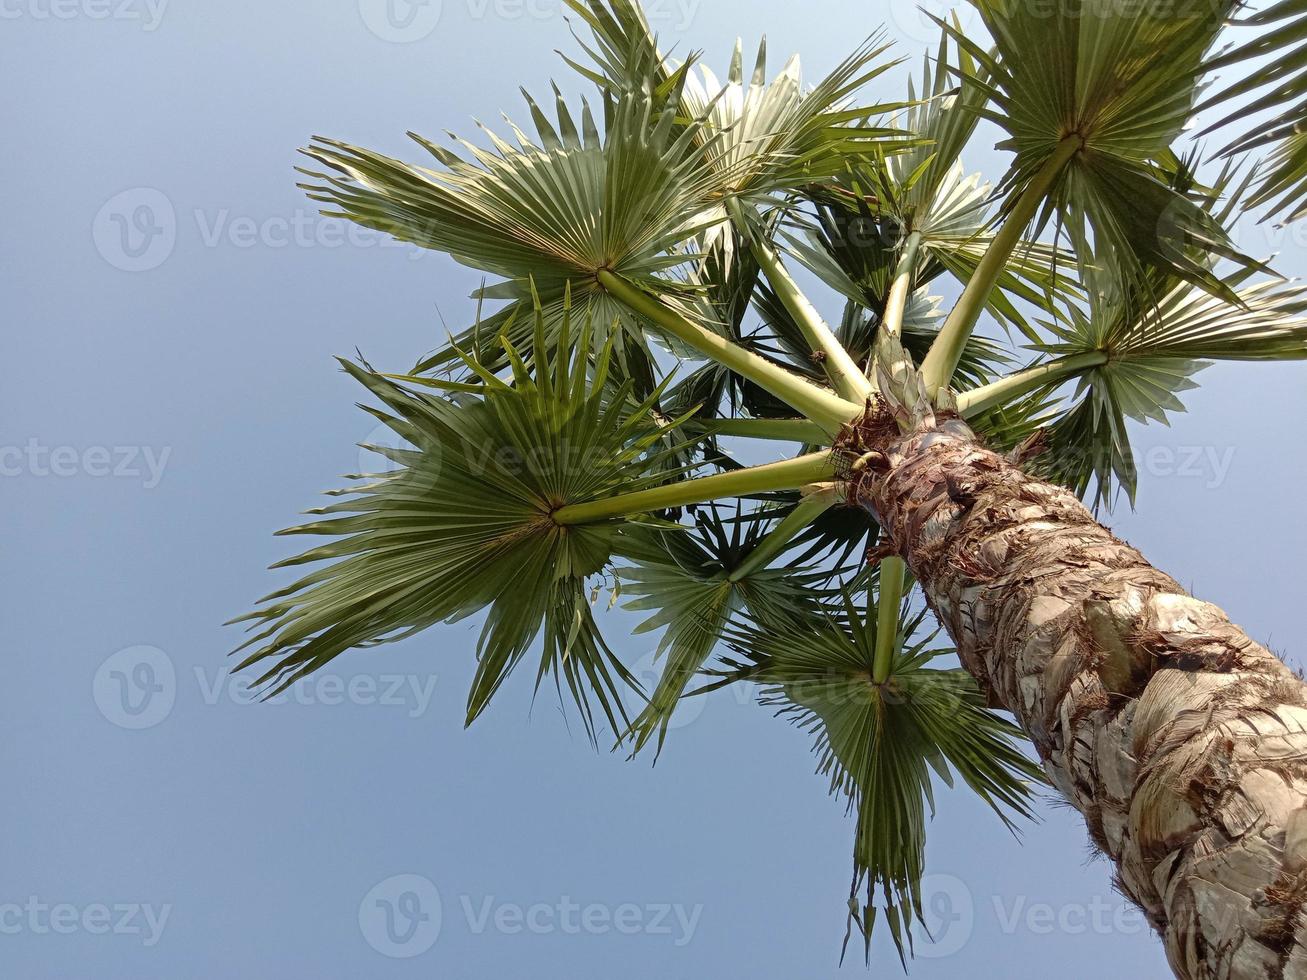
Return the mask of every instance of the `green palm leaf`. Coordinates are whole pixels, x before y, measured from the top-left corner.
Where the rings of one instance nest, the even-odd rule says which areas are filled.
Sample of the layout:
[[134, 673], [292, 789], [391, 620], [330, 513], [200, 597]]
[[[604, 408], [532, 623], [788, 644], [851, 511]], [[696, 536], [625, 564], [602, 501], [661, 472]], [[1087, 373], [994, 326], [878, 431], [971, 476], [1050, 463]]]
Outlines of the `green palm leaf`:
[[853, 891], [850, 900], [850, 926], [857, 926], [868, 948], [878, 911], [884, 917], [901, 957], [911, 946], [912, 922], [922, 918], [921, 892], [927, 812], [934, 810], [932, 775], [951, 787], [955, 773], [1007, 822], [1009, 813], [1029, 817], [1032, 786], [1043, 781], [1040, 770], [1015, 747], [1022, 735], [1014, 726], [987, 710], [973, 680], [962, 670], [929, 667], [930, 662], [948, 651], [931, 648], [932, 635], [916, 640], [925, 613], [908, 614], [906, 603], [889, 679], [881, 686], [872, 681], [877, 616], [874, 602], [863, 613], [845, 592], [842, 607], [829, 608], [823, 615], [751, 622], [734, 630], [730, 643], [744, 658], [736, 664], [740, 674], [764, 686], [764, 699], [814, 736], [819, 772], [829, 778], [831, 792], [845, 797], [856, 814]]
[[530, 371], [514, 354], [514, 377], [507, 383], [484, 371], [480, 391], [459, 393], [458, 401], [408, 390], [360, 365], [344, 364], [389, 410], [368, 410], [395, 431], [412, 448], [385, 451], [399, 469], [341, 493], [350, 499], [311, 512], [321, 518], [282, 533], [325, 535], [333, 540], [280, 564], [286, 566], [330, 562], [266, 598], [247, 619], [257, 632], [241, 649], [254, 647], [237, 668], [260, 666], [259, 681], [277, 692], [351, 648], [401, 639], [434, 624], [486, 611], [478, 652], [478, 669], [468, 701], [468, 721], [475, 719], [539, 634], [545, 642], [536, 683], [549, 673], [568, 688], [592, 733], [591, 694], [616, 732], [626, 726], [617, 690], [632, 679], [601, 639], [591, 615], [585, 582], [608, 562], [620, 523], [613, 521], [562, 527], [550, 518], [557, 509], [660, 483], [659, 452], [650, 450], [670, 431], [651, 419], [652, 401], [632, 409], [626, 396], [611, 397], [603, 390], [611, 346], [601, 354], [590, 378], [588, 327], [577, 341], [576, 354]]
[[1040, 347], [1055, 356], [1101, 353], [1104, 362], [1082, 374], [1069, 411], [1049, 428], [1049, 450], [1033, 463], [1035, 469], [1084, 495], [1093, 483], [1097, 504], [1109, 503], [1115, 481], [1133, 501], [1136, 490], [1136, 471], [1126, 421], [1166, 423], [1168, 414], [1185, 410], [1178, 394], [1197, 386], [1191, 377], [1213, 360], [1291, 360], [1307, 358], [1307, 290], [1301, 284], [1272, 280], [1248, 284], [1249, 270], [1234, 273], [1228, 280], [1238, 299], [1234, 306], [1184, 281], [1177, 282], [1154, 304], [1146, 306], [1130, 299], [1128, 287], [1110, 274], [1089, 269], [1084, 276], [1091, 300], [1087, 311], [1074, 310], [1067, 321], [1047, 325], [1057, 339]]
[[704, 64], [688, 74], [681, 96], [683, 110], [689, 118], [704, 119], [705, 136], [720, 139], [720, 150], [711, 164], [717, 169], [733, 171], [733, 191], [747, 199], [795, 189], [809, 182], [831, 177], [846, 167], [850, 158], [862, 153], [899, 151], [912, 145], [898, 128], [874, 125], [868, 120], [893, 110], [896, 106], [859, 104], [855, 97], [867, 83], [897, 63], [882, 60], [889, 46], [880, 33], [869, 39], [815, 86], [804, 89], [798, 56], [790, 58], [776, 77], [767, 82], [767, 45], [760, 45], [750, 80], [744, 79], [741, 41], [737, 43], [725, 84]]
[[1209, 60], [1203, 68], [1209, 73], [1255, 61], [1262, 62], [1244, 79], [1223, 89], [1201, 108], [1239, 100], [1261, 92], [1206, 130], [1205, 134], [1254, 114], [1269, 114], [1222, 150], [1228, 156], [1270, 147], [1270, 155], [1264, 160], [1256, 190], [1244, 204], [1248, 210], [1271, 204], [1270, 212], [1283, 214], [1285, 223], [1307, 216], [1307, 8], [1307, 0], [1281, 0], [1264, 10], [1234, 22], [1236, 27], [1251, 27], [1257, 36]]
[[659, 275], [688, 261], [675, 247], [693, 238], [705, 221], [703, 214], [726, 187], [732, 173], [703, 166], [703, 158], [714, 158], [713, 140], [704, 140], [700, 124], [679, 122], [673, 109], [657, 110], [646, 96], [635, 94], [606, 100], [603, 137], [587, 105], [576, 120], [559, 95], [554, 123], [528, 98], [536, 136], [514, 127], [512, 144], [487, 131], [493, 151], [463, 142], [466, 158], [420, 137], [413, 136], [434, 157], [434, 167], [412, 165], [335, 140], [317, 139], [304, 153], [328, 169], [305, 172], [317, 182], [302, 185], [329, 215], [343, 217], [410, 243], [448, 253], [462, 263], [503, 279], [480, 291], [485, 298], [518, 301], [520, 323], [527, 323], [538, 292], [551, 331], [555, 331], [569, 284], [573, 309], [600, 324], [635, 321], [600, 290], [594, 276], [603, 268], [635, 282], [671, 288]]
[[711, 656], [733, 616], [747, 609], [751, 615], [765, 619], [796, 614], [812, 606], [824, 593], [820, 585], [829, 573], [793, 567], [752, 569], [746, 564], [778, 522], [770, 519], [771, 514], [782, 515], [788, 508], [739, 515], [729, 522], [716, 507], [698, 515], [695, 529], [668, 530], [650, 527], [631, 527], [622, 533], [618, 549], [630, 563], [618, 566], [626, 609], [653, 613], [636, 628], [635, 635], [663, 630], [656, 656], [666, 657], [666, 665], [645, 709], [632, 725], [633, 751], [638, 752], [655, 736], [660, 752], [674, 711], [689, 684]]
[[[883, 305], [903, 252], [910, 247], [919, 253], [915, 281], [922, 286], [946, 272], [965, 284], [994, 240], [993, 190], [976, 175], [967, 175], [960, 159], [981, 117], [988, 94], [984, 73], [964, 47], [952, 54], [945, 34], [934, 59], [926, 59], [919, 82], [909, 77], [907, 106], [894, 122], [917, 139], [899, 152], [849, 162], [844, 170], [829, 182], [809, 190], [809, 199], [816, 209], [817, 225], [796, 219], [801, 237], [788, 236], [790, 249], [825, 282], [848, 297], [878, 310]], [[1000, 322], [1014, 325], [1032, 340], [1035, 334], [1016, 301], [1046, 306], [1073, 291], [1073, 283], [1057, 271], [1072, 264], [1069, 255], [1042, 243], [1022, 242], [1009, 257], [985, 305]]]
[[683, 119], [700, 121], [702, 129], [695, 138], [714, 146], [704, 162], [731, 184], [733, 192], [747, 198], [790, 190], [840, 172], [851, 155], [902, 151], [913, 144], [900, 129], [872, 122], [899, 106], [860, 102], [858, 96], [866, 84], [898, 63], [883, 59], [890, 47], [883, 32], [876, 32], [815, 86], [803, 86], [798, 56], [790, 58], [770, 83], [767, 79], [767, 50], [765, 40], [759, 47], [750, 76], [745, 79], [742, 41], [737, 41], [724, 83], [694, 55], [680, 62], [662, 55], [641, 9], [631, 0], [566, 0], [569, 6], [584, 18], [594, 37], [594, 46], [583, 45], [600, 72], [568, 62], [606, 91], [655, 93], [665, 104], [678, 103]]
[[1173, 187], [1170, 149], [1193, 113], [1203, 61], [1234, 1], [1184, 0], [1162, 7], [1105, 0], [1070, 0], [1049, 5], [1012, 4], [997, 0], [972, 0], [995, 44], [989, 52], [952, 25], [939, 22], [986, 70], [964, 83], [982, 89], [990, 99], [982, 114], [1005, 130], [1009, 138], [1001, 145], [1015, 154], [1003, 185], [1011, 208], [1022, 191], [1051, 175], [1050, 195], [1078, 252], [1093, 248], [1121, 264], [1125, 274], [1144, 279], [1149, 269], [1160, 267], [1232, 302], [1235, 296], [1205, 262], [1169, 241], [1168, 229], [1183, 229], [1187, 244], [1199, 246], [1204, 255], [1218, 255], [1249, 265], [1254, 263], [1235, 249], [1220, 224], [1195, 201]]
[[594, 64], [592, 68], [564, 56], [568, 64], [601, 88], [626, 93], [639, 93], [652, 97], [660, 106], [674, 100], [694, 57], [690, 57], [677, 69], [660, 51], [642, 7], [634, 0], [564, 0], [567, 6], [586, 23], [594, 43], [578, 42]]

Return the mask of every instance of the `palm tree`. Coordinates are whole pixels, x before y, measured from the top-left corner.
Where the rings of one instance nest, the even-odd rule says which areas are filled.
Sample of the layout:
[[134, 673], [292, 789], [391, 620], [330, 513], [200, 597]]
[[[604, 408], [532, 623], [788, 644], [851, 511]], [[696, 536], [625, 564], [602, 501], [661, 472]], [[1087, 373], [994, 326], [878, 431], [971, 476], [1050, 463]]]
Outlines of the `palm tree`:
[[[292, 533], [326, 536], [326, 542], [283, 564], [316, 567], [259, 604], [243, 661], [273, 693], [350, 649], [401, 639], [437, 623], [483, 612], [468, 723], [534, 649], [537, 678], [567, 692], [592, 738], [656, 753], [682, 696], [747, 683], [814, 737], [820, 770], [857, 814], [849, 924], [869, 947], [878, 918], [904, 957], [922, 913], [923, 842], [934, 780], [961, 780], [1008, 822], [1027, 814], [1044, 779], [1079, 811], [1183, 978], [1307, 977], [1307, 689], [1282, 662], [1100, 525], [1091, 511], [1135, 490], [1129, 422], [1164, 422], [1206, 361], [1307, 357], [1307, 293], [1235, 247], [1227, 230], [1242, 211], [1276, 202], [1270, 213], [1299, 216], [1307, 199], [1307, 160], [1301, 127], [1306, 3], [1287, 0], [1247, 24], [1281, 25], [1236, 49], [1216, 50], [1235, 5], [1193, 0], [1158, 5], [1072, 0], [1037, 5], [975, 0], [987, 39], [940, 20], [940, 41], [900, 101], [867, 102], [865, 88], [897, 62], [875, 35], [815, 86], [804, 87], [797, 58], [769, 80], [764, 48], [749, 75], [738, 45], [723, 82], [697, 59], [666, 56], [634, 0], [567, 0], [585, 37], [572, 66], [596, 93], [577, 108], [555, 87], [552, 113], [528, 96], [529, 126], [451, 146], [413, 137], [432, 159], [415, 166], [336, 140], [314, 139], [305, 188], [326, 210], [483, 271], [476, 321], [405, 373], [341, 362], [383, 407], [367, 409], [402, 438], [388, 473], [362, 477]], [[1272, 127], [1235, 140], [1220, 171], [1200, 179], [1197, 152], [1177, 148], [1208, 74], [1249, 57], [1270, 57], [1269, 91], [1235, 114], [1282, 106]], [[662, 676], [628, 717], [633, 677], [605, 641], [595, 611], [601, 593], [649, 615], [640, 630], [661, 631]], [[994, 187], [967, 173], [962, 161], [982, 119], [1001, 127], [1011, 166]], [[798, 265], [844, 301], [839, 323], [826, 323], [795, 278]], [[798, 448], [782, 461], [743, 466], [732, 454], [744, 437]], [[962, 295], [944, 317], [932, 289], [953, 279]], [[1245, 100], [1257, 86], [1244, 82], [1207, 101]], [[1267, 164], [1248, 168], [1246, 152], [1270, 145]]]

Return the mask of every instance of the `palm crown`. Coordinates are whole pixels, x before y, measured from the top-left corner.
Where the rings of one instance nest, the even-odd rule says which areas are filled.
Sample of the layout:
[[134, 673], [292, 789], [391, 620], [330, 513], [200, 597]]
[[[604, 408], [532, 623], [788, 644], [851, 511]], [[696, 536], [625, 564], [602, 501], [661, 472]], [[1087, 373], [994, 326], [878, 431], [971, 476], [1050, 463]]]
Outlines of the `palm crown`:
[[[822, 771], [857, 814], [850, 922], [868, 942], [879, 916], [903, 955], [921, 911], [922, 846], [934, 779], [965, 782], [1005, 819], [1027, 814], [1039, 771], [1019, 750], [1020, 730], [989, 710], [969, 674], [934, 662], [945, 654], [900, 560], [877, 551], [880, 530], [864, 508], [846, 506], [850, 477], [876, 461], [849, 449], [848, 427], [872, 401], [889, 406], [905, 426], [927, 413], [963, 418], [993, 446], [1020, 452], [1030, 468], [1102, 503], [1135, 488], [1127, 421], [1165, 421], [1206, 360], [1307, 357], [1306, 294], [1233, 246], [1227, 229], [1239, 212], [1275, 200], [1296, 217], [1307, 194], [1299, 106], [1282, 109], [1271, 132], [1236, 139], [1231, 155], [1271, 145], [1270, 163], [1256, 172], [1232, 164], [1204, 183], [1178, 141], [1198, 102], [1203, 74], [1276, 45], [1215, 51], [1228, 10], [1204, 0], [1153, 18], [1145, 6], [1076, 0], [1034, 17], [1025, 6], [974, 0], [989, 38], [982, 41], [941, 20], [940, 41], [899, 100], [868, 102], [867, 85], [897, 62], [875, 36], [815, 86], [804, 87], [797, 59], [769, 78], [764, 48], [748, 74], [738, 46], [722, 81], [697, 60], [665, 57], [634, 0], [567, 0], [588, 33], [572, 65], [595, 94], [573, 105], [555, 88], [551, 111], [527, 97], [528, 125], [452, 148], [413, 136], [428, 158], [414, 165], [330, 139], [313, 140], [305, 189], [331, 213], [441, 252], [494, 278], [480, 290], [476, 321], [404, 374], [343, 362], [381, 407], [368, 409], [405, 441], [389, 473], [363, 477], [290, 533], [324, 535], [327, 542], [283, 564], [314, 568], [260, 603], [242, 663], [276, 691], [349, 649], [398, 640], [437, 623], [484, 612], [468, 722], [534, 649], [536, 685], [549, 678], [575, 702], [590, 734], [641, 750], [660, 747], [679, 698], [729, 684], [750, 683], [814, 737]], [[660, 631], [663, 675], [628, 716], [635, 679], [605, 641], [594, 608], [601, 590], [644, 616], [638, 631]], [[982, 120], [999, 126], [1012, 164], [992, 185], [966, 170], [964, 156]], [[1291, 50], [1277, 61], [1258, 109], [1293, 100], [1305, 84]], [[792, 458], [756, 467], [737, 463], [734, 440], [752, 437], [800, 446]], [[839, 323], [827, 324], [793, 278], [799, 264], [844, 302]], [[1260, 19], [1300, 27], [1307, 5], [1287, 0]], [[962, 297], [944, 317], [933, 289], [957, 281]], [[1242, 84], [1207, 101], [1248, 97]]]

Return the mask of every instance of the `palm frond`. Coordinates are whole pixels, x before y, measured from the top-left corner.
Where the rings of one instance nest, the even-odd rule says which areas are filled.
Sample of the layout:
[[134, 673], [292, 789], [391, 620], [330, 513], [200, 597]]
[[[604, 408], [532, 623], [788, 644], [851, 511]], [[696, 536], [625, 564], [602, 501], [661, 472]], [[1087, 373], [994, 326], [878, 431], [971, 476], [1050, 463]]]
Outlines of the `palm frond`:
[[1269, 280], [1246, 284], [1251, 274], [1245, 269], [1228, 279], [1238, 301], [1232, 305], [1184, 281], [1177, 282], [1154, 305], [1144, 306], [1130, 301], [1126, 284], [1102, 270], [1087, 270], [1084, 276], [1091, 297], [1087, 311], [1074, 310], [1066, 321], [1046, 325], [1057, 340], [1040, 346], [1046, 353], [1063, 356], [1099, 351], [1105, 361], [1082, 375], [1067, 414], [1049, 427], [1049, 450], [1033, 464], [1036, 470], [1084, 495], [1094, 484], [1096, 504], [1110, 503], [1114, 483], [1121, 485], [1132, 502], [1137, 488], [1136, 473], [1126, 421], [1167, 423], [1168, 414], [1185, 411], [1178, 394], [1197, 386], [1191, 377], [1213, 360], [1294, 360], [1307, 358], [1307, 290], [1300, 283]]
[[353, 647], [366, 647], [407, 637], [431, 625], [485, 611], [476, 676], [468, 700], [468, 722], [477, 716], [541, 633], [544, 645], [536, 683], [551, 673], [576, 701], [588, 728], [593, 734], [592, 695], [615, 732], [627, 723], [617, 691], [633, 679], [600, 638], [586, 595], [586, 579], [608, 563], [619, 521], [560, 527], [550, 516], [557, 509], [662, 482], [655, 446], [669, 431], [651, 418], [651, 400], [633, 409], [625, 396], [613, 397], [603, 389], [612, 344], [592, 363], [587, 325], [570, 353], [565, 325], [564, 354], [529, 369], [514, 353], [514, 377], [506, 383], [483, 369], [480, 392], [459, 391], [458, 400], [406, 389], [361, 365], [342, 363], [387, 409], [368, 409], [412, 448], [384, 451], [399, 468], [338, 493], [347, 499], [309, 512], [319, 518], [282, 533], [329, 536], [332, 540], [276, 567], [329, 562], [261, 601], [261, 608], [245, 617], [257, 632], [240, 649], [253, 648], [237, 669], [259, 665], [258, 682], [277, 692]]
[[824, 573], [800, 567], [760, 568], [739, 574], [787, 508], [771, 508], [730, 516], [715, 507], [698, 512], [694, 528], [629, 527], [622, 533], [617, 550], [630, 563], [617, 566], [626, 609], [653, 613], [635, 629], [635, 635], [663, 630], [656, 657], [665, 657], [665, 667], [645, 709], [632, 725], [632, 749], [637, 754], [653, 737], [660, 752], [672, 714], [691, 681], [709, 659], [733, 616], [744, 610], [761, 619], [798, 614], [821, 599]]
[[1302, 0], [1281, 0], [1265, 9], [1234, 22], [1234, 27], [1255, 29], [1257, 36], [1208, 60], [1203, 69], [1209, 73], [1266, 59], [1243, 79], [1224, 88], [1200, 108], [1206, 108], [1252, 97], [1203, 132], [1208, 133], [1254, 115], [1262, 115], [1257, 124], [1227, 145], [1222, 152], [1229, 156], [1271, 148], [1261, 167], [1258, 186], [1243, 204], [1249, 210], [1269, 205], [1268, 217], [1277, 216], [1287, 223], [1307, 216], [1307, 3]]
[[593, 43], [587, 43], [578, 36], [578, 42], [591, 61], [592, 67], [563, 56], [569, 65], [602, 89], [623, 93], [645, 95], [661, 106], [675, 101], [689, 66], [696, 58], [689, 56], [679, 68], [659, 51], [657, 41], [640, 4], [634, 0], [563, 0], [566, 4], [588, 27]]
[[327, 170], [305, 172], [316, 182], [301, 184], [329, 215], [343, 217], [411, 243], [447, 253], [465, 264], [503, 279], [480, 290], [482, 297], [532, 303], [536, 292], [547, 310], [557, 311], [568, 286], [577, 312], [594, 303], [591, 320], [606, 327], [616, 319], [630, 320], [600, 290], [594, 276], [603, 268], [636, 283], [655, 282], [661, 290], [675, 288], [658, 277], [688, 260], [676, 247], [691, 239], [705, 222], [702, 215], [728, 184], [731, 172], [704, 167], [702, 160], [715, 154], [699, 123], [678, 121], [675, 109], [658, 109], [640, 93], [605, 99], [603, 137], [587, 104], [576, 119], [557, 92], [554, 122], [528, 97], [535, 136], [513, 125], [514, 143], [485, 130], [491, 151], [462, 140], [465, 156], [417, 136], [412, 137], [434, 157], [434, 167], [408, 164], [350, 144], [319, 138], [303, 152]]
[[1041, 771], [1016, 748], [1021, 736], [1016, 728], [988, 710], [971, 677], [959, 669], [939, 669], [928, 665], [947, 650], [932, 648], [933, 634], [921, 635], [924, 612], [912, 613], [905, 601], [889, 680], [878, 686], [872, 679], [877, 616], [874, 601], [863, 612], [847, 593], [820, 615], [749, 622], [735, 629], [729, 642], [741, 656], [735, 669], [764, 687], [764, 699], [814, 737], [819, 773], [829, 778], [831, 792], [845, 798], [856, 817], [850, 927], [857, 926], [869, 948], [877, 914], [883, 915], [901, 957], [911, 948], [913, 920], [922, 921], [921, 891], [927, 812], [934, 813], [933, 776], [951, 787], [955, 773], [1007, 822], [1011, 814], [1029, 817], [1032, 786], [1042, 781]]
[[1164, 7], [1099, 0], [1070, 0], [1040, 7], [997, 0], [972, 0], [995, 44], [989, 52], [953, 25], [938, 23], [986, 69], [986, 76], [964, 82], [982, 88], [990, 99], [982, 114], [1005, 130], [1009, 137], [1001, 146], [1015, 155], [1003, 185], [1010, 208], [1071, 142], [1073, 154], [1052, 185], [1050, 196], [1078, 253], [1093, 246], [1099, 255], [1111, 255], [1130, 276], [1158, 266], [1232, 302], [1235, 298], [1205, 260], [1170, 246], [1164, 230], [1180, 227], [1205, 256], [1220, 256], [1248, 265], [1256, 264], [1237, 250], [1221, 226], [1194, 200], [1174, 188], [1166, 163], [1172, 145], [1194, 111], [1203, 61], [1235, 0], [1180, 0]]
[[897, 63], [883, 59], [890, 46], [881, 34], [873, 35], [815, 86], [804, 89], [798, 56], [792, 56], [773, 79], [768, 83], [766, 42], [759, 47], [750, 79], [744, 80], [742, 45], [738, 40], [725, 83], [703, 64], [689, 74], [680, 97], [686, 117], [704, 120], [705, 134], [720, 141], [720, 150], [710, 165], [733, 172], [733, 191], [746, 198], [764, 197], [779, 191], [793, 191], [809, 183], [836, 175], [858, 154], [895, 152], [913, 145], [897, 127], [871, 124], [870, 120], [894, 109], [893, 105], [860, 104], [855, 97], [867, 83]]
[[[788, 250], [832, 288], [874, 309], [882, 307], [899, 260], [910, 236], [917, 240], [921, 256], [915, 282], [926, 285], [945, 273], [966, 284], [993, 241], [997, 219], [992, 188], [976, 174], [967, 175], [959, 158], [944, 161], [943, 149], [932, 155], [917, 149], [873, 163], [852, 161], [838, 177], [811, 190], [810, 199], [815, 208], [815, 222], [794, 216], [790, 223], [797, 232], [785, 234]], [[1036, 334], [1022, 312], [1018, 300], [1044, 307], [1075, 295], [1075, 283], [1062, 271], [1075, 265], [1069, 253], [1041, 242], [1022, 242], [1011, 255], [985, 305], [1000, 323], [1012, 325], [1032, 340]], [[928, 146], [943, 146], [962, 137], [956, 120], [977, 118], [964, 103], [929, 114], [909, 114], [905, 124], [932, 127], [917, 132]]]

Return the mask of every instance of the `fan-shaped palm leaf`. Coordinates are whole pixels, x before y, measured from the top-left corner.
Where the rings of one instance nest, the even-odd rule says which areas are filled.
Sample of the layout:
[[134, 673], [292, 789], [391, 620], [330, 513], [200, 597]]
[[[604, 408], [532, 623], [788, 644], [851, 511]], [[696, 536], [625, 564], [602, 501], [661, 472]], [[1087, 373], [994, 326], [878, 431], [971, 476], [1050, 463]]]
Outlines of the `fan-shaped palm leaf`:
[[407, 390], [361, 366], [345, 363], [346, 369], [387, 406], [388, 412], [369, 409], [413, 448], [387, 451], [398, 470], [343, 492], [353, 498], [311, 512], [322, 518], [283, 533], [325, 535], [336, 539], [280, 564], [331, 562], [263, 600], [261, 609], [247, 617], [259, 632], [243, 646], [255, 648], [239, 666], [271, 663], [258, 680], [279, 690], [347, 650], [402, 638], [436, 623], [488, 610], [478, 652], [479, 666], [468, 702], [468, 722], [478, 715], [542, 630], [544, 650], [537, 681], [550, 672], [567, 685], [590, 727], [589, 695], [595, 695], [611, 726], [620, 731], [618, 685], [631, 679], [600, 638], [586, 598], [585, 580], [608, 562], [618, 524], [612, 520], [563, 527], [551, 516], [563, 507], [643, 488], [662, 479], [654, 446], [668, 433], [651, 418], [652, 400], [632, 410], [626, 397], [608, 397], [603, 389], [610, 347], [601, 354], [590, 380], [589, 340], [582, 331], [576, 354], [530, 372], [514, 354], [514, 377], [509, 384], [484, 371], [479, 392], [461, 392], [458, 401]]
[[1251, 260], [1237, 251], [1219, 224], [1196, 202], [1173, 188], [1166, 165], [1171, 145], [1183, 130], [1194, 108], [1201, 65], [1235, 0], [1182, 0], [1162, 7], [1105, 0], [1069, 0], [1049, 5], [1014, 4], [996, 0], [972, 0], [995, 43], [991, 53], [954, 26], [939, 22], [985, 69], [985, 75], [964, 80], [990, 96], [982, 113], [1010, 135], [1003, 145], [1016, 155], [1004, 183], [1011, 209], [1025, 191], [1049, 197], [1058, 207], [1078, 252], [1088, 249], [1091, 237], [1099, 255], [1112, 255], [1130, 276], [1158, 266], [1232, 302], [1233, 294], [1205, 262], [1168, 242], [1167, 228], [1183, 228], [1189, 242], [1209, 253], [1251, 264]]
[[1246, 78], [1225, 88], [1205, 104], [1205, 108], [1260, 93], [1209, 128], [1205, 133], [1258, 113], [1269, 113], [1257, 125], [1230, 143], [1223, 151], [1229, 156], [1272, 147], [1263, 165], [1258, 187], [1245, 203], [1248, 210], [1271, 204], [1270, 211], [1287, 223], [1307, 216], [1307, 0], [1281, 0], [1266, 9], [1236, 21], [1235, 26], [1255, 29], [1256, 37], [1209, 60], [1204, 67], [1208, 73], [1266, 58]]
[[1082, 372], [1069, 412], [1049, 428], [1049, 450], [1033, 463], [1036, 469], [1084, 494], [1093, 482], [1098, 503], [1109, 503], [1114, 477], [1132, 500], [1136, 491], [1135, 468], [1125, 420], [1166, 422], [1168, 413], [1185, 411], [1178, 393], [1197, 387], [1191, 377], [1211, 360], [1286, 360], [1307, 358], [1307, 291], [1300, 284], [1269, 280], [1242, 286], [1250, 274], [1246, 269], [1229, 277], [1239, 305], [1229, 304], [1184, 281], [1177, 282], [1153, 305], [1145, 306], [1129, 298], [1127, 285], [1102, 271], [1088, 271], [1084, 278], [1091, 292], [1088, 311], [1073, 311], [1067, 322], [1048, 324], [1057, 341], [1042, 345], [1043, 350], [1065, 360], [1094, 354], [1102, 360]]
[[638, 752], [655, 736], [660, 751], [673, 713], [691, 681], [717, 647], [731, 618], [742, 609], [763, 620], [810, 610], [824, 594], [822, 583], [830, 573], [793, 567], [769, 568], [757, 560], [773, 552], [767, 541], [782, 521], [771, 516], [792, 513], [792, 508], [771, 508], [727, 518], [717, 507], [699, 513], [695, 529], [670, 530], [651, 527], [631, 527], [622, 533], [617, 549], [630, 563], [617, 568], [627, 609], [653, 613], [635, 629], [635, 634], [664, 630], [657, 652], [667, 663], [645, 709], [632, 725], [633, 751]]
[[558, 96], [556, 124], [528, 97], [535, 137], [514, 126], [515, 144], [486, 131], [494, 150], [463, 143], [467, 159], [420, 137], [413, 137], [435, 157], [435, 168], [412, 165], [334, 140], [317, 139], [304, 153], [328, 168], [325, 172], [305, 171], [318, 182], [303, 185], [325, 210], [423, 247], [446, 252], [461, 262], [503, 279], [482, 289], [483, 298], [514, 300], [517, 327], [514, 339], [525, 352], [533, 336], [531, 313], [538, 304], [546, 314], [546, 337], [553, 342], [565, 303], [604, 327], [617, 321], [629, 327], [636, 346], [644, 343], [638, 318], [600, 289], [595, 276], [601, 268], [636, 283], [655, 283], [662, 292], [677, 288], [659, 275], [689, 259], [677, 246], [694, 238], [705, 212], [729, 184], [731, 172], [704, 166], [703, 159], [713, 157], [714, 141], [694, 122], [678, 121], [675, 109], [656, 110], [644, 94], [606, 98], [603, 138], [587, 105], [576, 120]]
[[[876, 891], [881, 891], [881, 910], [902, 957], [911, 945], [912, 920], [922, 918], [921, 892], [927, 807], [934, 813], [932, 773], [949, 786], [955, 773], [1007, 822], [1007, 812], [1029, 817], [1032, 785], [1042, 781], [1040, 770], [1017, 750], [1018, 729], [987, 710], [972, 678], [960, 669], [944, 670], [927, 666], [946, 651], [929, 647], [934, 636], [918, 637], [924, 614], [904, 614], [888, 679], [881, 685], [872, 680], [877, 618], [874, 602], [863, 613], [846, 592], [842, 608], [829, 608], [821, 615], [749, 623], [733, 631], [730, 643], [744, 658], [735, 665], [741, 674], [764, 686], [765, 699], [814, 735], [820, 773], [829, 777], [832, 792], [845, 796], [857, 816], [850, 918], [869, 946], [876, 916]], [[860, 906], [856, 896], [863, 886], [866, 894]]]

